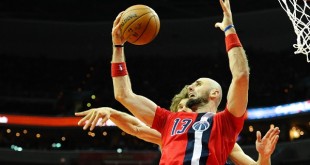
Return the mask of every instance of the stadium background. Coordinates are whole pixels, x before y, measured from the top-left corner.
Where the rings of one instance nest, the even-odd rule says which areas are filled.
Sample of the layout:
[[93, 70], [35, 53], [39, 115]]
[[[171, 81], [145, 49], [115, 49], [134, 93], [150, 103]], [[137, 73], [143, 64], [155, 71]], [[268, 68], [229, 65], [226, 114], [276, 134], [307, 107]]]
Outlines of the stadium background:
[[[129, 112], [114, 99], [110, 74], [111, 48], [111, 32], [112, 22], [117, 14], [131, 5], [139, 3], [148, 5], [155, 9], [161, 20], [160, 33], [152, 43], [144, 46], [137, 46], [126, 44], [126, 58], [134, 90], [138, 93], [147, 97], [164, 107], [169, 107], [171, 98], [185, 85], [202, 76], [207, 76], [218, 80], [226, 92], [230, 81], [230, 76], [222, 32], [214, 28], [214, 23], [221, 20], [221, 11], [218, 1], [193, 0], [121, 1], [97, 1], [49, 0], [41, 1], [5, 0], [0, 2], [0, 114], [45, 116], [54, 117], [72, 117], [75, 112], [94, 107], [109, 106], [125, 112]], [[235, 23], [240, 38], [247, 52], [251, 69], [249, 108], [274, 106], [310, 100], [310, 67], [304, 55], [295, 55], [292, 45], [297, 41], [290, 21], [276, 0], [270, 1], [264, 0], [260, 1], [246, 0], [241, 2], [231, 0]], [[115, 127], [101, 127], [92, 132], [84, 131], [79, 127], [56, 127], [13, 125], [2, 123], [0, 127], [0, 164], [24, 165], [93, 164], [156, 164], [160, 154], [157, 146], [143, 141], [126, 134]], [[257, 156], [254, 145], [256, 129], [265, 133], [271, 125], [279, 126], [281, 130], [280, 139], [272, 159], [273, 164], [308, 164], [310, 160], [310, 148], [309, 131], [310, 127], [309, 112], [268, 119], [247, 120], [238, 142], [247, 153], [256, 160]]]

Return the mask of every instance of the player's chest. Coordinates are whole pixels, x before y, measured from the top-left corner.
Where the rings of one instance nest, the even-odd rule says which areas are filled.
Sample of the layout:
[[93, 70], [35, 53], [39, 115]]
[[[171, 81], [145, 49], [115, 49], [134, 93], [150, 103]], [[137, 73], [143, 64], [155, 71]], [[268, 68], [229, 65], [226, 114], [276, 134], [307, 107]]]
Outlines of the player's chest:
[[198, 114], [194, 115], [188, 115], [172, 116], [169, 121], [165, 126], [166, 127], [165, 136], [170, 139], [172, 140], [176, 140], [180, 138], [185, 138], [191, 135], [192, 134], [203, 133], [206, 131], [210, 131], [212, 126], [213, 118], [214, 114]]

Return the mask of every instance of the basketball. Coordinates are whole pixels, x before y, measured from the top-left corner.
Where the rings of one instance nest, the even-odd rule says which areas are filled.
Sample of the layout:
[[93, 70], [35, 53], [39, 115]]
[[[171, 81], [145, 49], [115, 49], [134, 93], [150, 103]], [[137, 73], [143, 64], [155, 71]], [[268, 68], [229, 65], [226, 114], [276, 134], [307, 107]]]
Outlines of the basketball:
[[159, 31], [160, 27], [160, 21], [158, 16], [156, 12], [151, 8], [145, 5], [133, 5], [125, 10], [122, 15], [121, 20], [121, 26], [120, 24], [121, 32], [122, 36], [130, 43], [136, 45], [144, 45], [150, 43], [157, 35]]

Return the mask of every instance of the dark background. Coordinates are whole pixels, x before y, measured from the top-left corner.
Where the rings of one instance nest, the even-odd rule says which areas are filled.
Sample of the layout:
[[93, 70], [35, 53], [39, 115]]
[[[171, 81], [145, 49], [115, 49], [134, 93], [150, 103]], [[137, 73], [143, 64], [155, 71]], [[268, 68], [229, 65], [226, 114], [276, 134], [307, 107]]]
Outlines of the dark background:
[[[144, 4], [150, 6], [157, 12], [161, 19], [180, 19], [203, 18], [222, 14], [222, 11], [218, 9], [220, 8], [219, 1], [213, 0], [209, 1], [201, 0], [194, 0], [190, 1], [186, 0], [135, 0], [128, 1], [118, 0], [109, 1], [95, 0], [47, 0], [43, 1], [37, 0], [4, 0], [0, 2], [1, 18], [8, 18], [31, 19], [42, 20], [84, 22], [105, 21], [109, 21], [113, 20], [119, 12], [132, 5], [139, 4]], [[243, 1], [232, 1], [231, 5], [234, 13], [239, 13], [250, 12], [268, 9], [280, 8], [278, 1], [274, 1], [262, 0], [258, 1], [252, 0], [245, 0]]]
[[[0, 39], [1, 71], [2, 99], [6, 100], [0, 106], [4, 112], [32, 114], [59, 115], [72, 115], [74, 111], [80, 111], [86, 108], [85, 104], [93, 93], [98, 99], [93, 100], [92, 107], [104, 106], [110, 106], [124, 110], [114, 100], [110, 75], [111, 47], [111, 28], [114, 19], [119, 12], [134, 4], [145, 4], [151, 6], [159, 15], [161, 22], [160, 32], [152, 43], [142, 46], [138, 46], [127, 43], [125, 49], [129, 70], [135, 92], [148, 97], [161, 106], [169, 107], [171, 99], [185, 84], [189, 84], [200, 77], [205, 76], [215, 79], [222, 85], [225, 93], [230, 82], [230, 74], [225, 49], [223, 32], [214, 28], [214, 24], [222, 20], [221, 8], [218, 1], [173, 1], [169, 0], [151, 1], [52, 1], [13, 1], [0, 1]], [[293, 46], [296, 42], [296, 36], [291, 22], [277, 1], [245, 1], [241, 2], [231, 1], [235, 25], [240, 38], [248, 56], [251, 70], [251, 83], [249, 101], [249, 107], [269, 106], [309, 99], [309, 66], [306, 60], [306, 56], [302, 54], [295, 55]], [[19, 106], [15, 101], [22, 102]]]
[[[226, 94], [231, 79], [225, 47], [223, 32], [213, 27], [215, 23], [222, 20], [222, 11], [218, 1], [195, 0], [191, 1], [179, 0], [133, 1], [115, 0], [111, 1], [101, 0], [2, 0], [0, 6], [0, 113], [10, 114], [50, 116], [73, 116], [74, 112], [85, 110], [92, 107], [109, 106], [125, 112], [129, 112], [114, 99], [110, 74], [110, 64], [112, 51], [111, 36], [112, 22], [119, 12], [134, 4], [146, 4], [153, 8], [160, 17], [161, 27], [159, 34], [152, 43], [142, 46], [137, 46], [126, 43], [125, 48], [127, 65], [135, 93], [148, 97], [159, 105], [168, 108], [173, 96], [180, 91], [185, 84], [189, 84], [201, 77], [209, 77], [218, 81]], [[239, 1], [232, 0], [231, 3], [236, 30], [247, 54], [251, 71], [250, 77], [249, 108], [271, 106], [309, 100], [310, 96], [310, 66], [304, 54], [293, 54], [295, 50], [292, 45], [296, 43], [296, 36], [291, 22], [276, 0], [269, 1], [265, 0], [258, 1], [250, 0]], [[118, 128], [98, 128], [95, 132], [100, 135], [106, 130], [110, 136], [92, 138], [80, 128], [70, 128], [60, 129], [56, 128], [34, 127], [0, 125], [1, 131], [0, 135], [1, 153], [11, 155], [6, 149], [15, 143], [21, 146], [27, 151], [53, 151], [60, 151], [59, 155], [64, 155], [63, 151], [97, 151], [101, 152], [112, 151], [122, 147], [126, 152], [134, 151], [158, 151], [158, 147], [123, 133]], [[294, 164], [307, 162], [310, 154], [289, 144], [293, 144], [309, 147], [309, 113], [299, 115], [267, 120], [247, 121], [238, 143], [255, 159], [255, 131], [260, 129], [264, 134], [272, 123], [281, 129], [279, 144], [272, 161], [276, 164]], [[31, 137], [18, 138], [13, 135], [6, 135], [7, 128], [17, 132], [26, 129], [35, 132], [40, 132], [46, 136], [40, 142]], [[294, 126], [304, 131], [304, 135], [297, 139], [290, 139], [289, 131]], [[60, 149], [52, 148], [50, 144], [62, 136], [66, 136], [67, 140]], [[249, 126], [254, 126], [254, 132], [249, 132]], [[220, 108], [224, 107], [226, 101], [224, 98]], [[64, 162], [74, 165], [75, 160]], [[92, 100], [90, 95], [96, 95], [96, 99]], [[8, 163], [5, 158], [1, 158], [2, 162]], [[27, 157], [27, 152], [19, 158]], [[86, 103], [91, 103], [91, 107], [87, 107]]]

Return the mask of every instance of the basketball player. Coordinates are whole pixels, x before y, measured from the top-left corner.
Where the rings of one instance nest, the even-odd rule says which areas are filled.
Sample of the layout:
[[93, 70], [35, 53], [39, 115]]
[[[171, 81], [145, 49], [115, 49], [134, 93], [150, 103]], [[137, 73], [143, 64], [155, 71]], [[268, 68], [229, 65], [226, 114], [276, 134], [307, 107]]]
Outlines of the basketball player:
[[[147, 126], [136, 118], [126, 113], [118, 111], [114, 109], [107, 107], [102, 107], [100, 108], [96, 108], [74, 114], [77, 116], [86, 116], [77, 123], [81, 125], [87, 121], [83, 128], [85, 131], [90, 126], [90, 130], [92, 131], [99, 120], [101, 118], [100, 124], [101, 126], [109, 119], [117, 125], [121, 129], [125, 132], [129, 134], [137, 137], [141, 139], [158, 145], [161, 147], [161, 134], [157, 131]], [[258, 130], [257, 133], [256, 148], [259, 153], [259, 158], [257, 162], [256, 162], [250, 157], [244, 153], [240, 146], [236, 143], [233, 149], [229, 155], [229, 159], [235, 164], [243, 165], [256, 164], [260, 165], [265, 164], [271, 164], [270, 158], [272, 153], [273, 153], [279, 136], [278, 135], [280, 131], [278, 127], [270, 128], [269, 130], [263, 138], [261, 138], [261, 134]], [[189, 98], [183, 98], [177, 106], [177, 109], [171, 109], [171, 111], [178, 112], [193, 112], [185, 106]], [[182, 95], [182, 91], [181, 93], [175, 96], [172, 102], [173, 103], [175, 102], [175, 98]]]
[[220, 4], [223, 10], [223, 21], [214, 25], [224, 31], [227, 51], [229, 60], [229, 66], [232, 74], [232, 78], [227, 97], [226, 107], [224, 111], [216, 113], [222, 97], [222, 93], [221, 86], [215, 81], [209, 78], [200, 78], [191, 84], [188, 88], [189, 100], [186, 105], [196, 113], [188, 113], [182, 112], [174, 113], [162, 108], [147, 98], [136, 94], [132, 91], [131, 84], [127, 71], [125, 62], [124, 49], [123, 44], [127, 41], [121, 37], [120, 28], [120, 18], [122, 13], [120, 13], [114, 22], [112, 32], [113, 51], [111, 67], [111, 72], [113, 79], [114, 92], [115, 98], [131, 112], [135, 116], [143, 122], [160, 132], [162, 137], [162, 154], [160, 164], [204, 164], [221, 165], [225, 164], [229, 154], [232, 150], [238, 135], [242, 129], [244, 121], [244, 115], [246, 110], [248, 98], [249, 76], [249, 69], [247, 59], [244, 51], [234, 28], [233, 23], [229, 0], [224, 1], [220, 0]]

